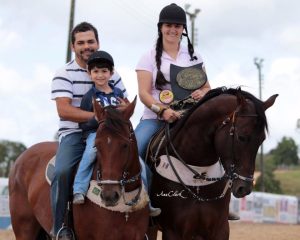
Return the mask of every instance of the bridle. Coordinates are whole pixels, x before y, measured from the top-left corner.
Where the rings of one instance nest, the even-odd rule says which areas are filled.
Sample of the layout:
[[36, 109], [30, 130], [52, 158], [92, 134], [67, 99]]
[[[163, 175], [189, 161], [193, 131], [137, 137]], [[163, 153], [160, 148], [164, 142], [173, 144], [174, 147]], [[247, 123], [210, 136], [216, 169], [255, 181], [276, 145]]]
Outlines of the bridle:
[[133, 177], [128, 178], [129, 173], [128, 169], [128, 165], [130, 161], [133, 145], [137, 143], [136, 142], [134, 135], [134, 131], [132, 125], [130, 121], [121, 120], [117, 120], [127, 125], [129, 130], [129, 136], [124, 136], [120, 131], [113, 127], [104, 124], [107, 122], [105, 120], [101, 120], [100, 122], [99, 120], [99, 128], [104, 125], [120, 137], [128, 143], [128, 150], [127, 159], [122, 175], [122, 177], [118, 180], [105, 179], [105, 180], [102, 179], [100, 162], [98, 163], [97, 178], [97, 185], [101, 187], [103, 185], [120, 185], [121, 187], [122, 196], [126, 205], [131, 206], [132, 206], [136, 205], [140, 197], [141, 192], [142, 188], [142, 184], [139, 185], [137, 195], [129, 201], [128, 202], [125, 198], [125, 189], [126, 185], [137, 182], [141, 177], [141, 173], [142, 169], [140, 165], [140, 171], [135, 175], [131, 176]]
[[[235, 151], [235, 137], [237, 133], [236, 124], [238, 117], [258, 117], [258, 114], [239, 114], [240, 108], [241, 110], [241, 105], [238, 105], [234, 111], [227, 117], [222, 122], [221, 126], [217, 128], [217, 132], [218, 131], [225, 127], [227, 124], [231, 124], [229, 131], [229, 134], [231, 138], [231, 162], [229, 170], [224, 167], [226, 173], [221, 177], [211, 177], [209, 178], [202, 174], [200, 174], [188, 165], [182, 158], [176, 150], [171, 140], [170, 131], [170, 127], [169, 123], [166, 124], [165, 131], [165, 135], [159, 144], [158, 148], [155, 155], [154, 160], [157, 160], [158, 153], [161, 147], [163, 142], [166, 141], [165, 148], [165, 152], [169, 163], [174, 173], [181, 184], [193, 197], [199, 201], [211, 201], [220, 199], [224, 197], [226, 193], [232, 186], [234, 180], [239, 179], [243, 181], [252, 183], [254, 180], [253, 176], [243, 176], [236, 172], [236, 163], [237, 161]], [[176, 158], [188, 169], [194, 174], [193, 178], [202, 180], [207, 181], [220, 181], [225, 180], [227, 181], [221, 194], [218, 196], [210, 198], [204, 198], [198, 195], [199, 190], [197, 186], [197, 194], [188, 186], [183, 182], [173, 164], [171, 160], [168, 148], [169, 146], [171, 148]], [[221, 162], [221, 156], [217, 160]]]
[[223, 121], [220, 129], [227, 125], [228, 123], [232, 123], [231, 124], [229, 132], [231, 139], [231, 160], [230, 169], [226, 171], [228, 171], [227, 175], [229, 179], [233, 181], [237, 179], [239, 179], [248, 182], [253, 183], [254, 180], [253, 175], [246, 177], [241, 175], [236, 172], [236, 166], [235, 166], [237, 162], [235, 151], [235, 136], [237, 135], [236, 122], [238, 117], [258, 117], [258, 115], [256, 114], [239, 114], [240, 108], [241, 110], [241, 105], [238, 105], [237, 107], [231, 115], [231, 116], [227, 118]]

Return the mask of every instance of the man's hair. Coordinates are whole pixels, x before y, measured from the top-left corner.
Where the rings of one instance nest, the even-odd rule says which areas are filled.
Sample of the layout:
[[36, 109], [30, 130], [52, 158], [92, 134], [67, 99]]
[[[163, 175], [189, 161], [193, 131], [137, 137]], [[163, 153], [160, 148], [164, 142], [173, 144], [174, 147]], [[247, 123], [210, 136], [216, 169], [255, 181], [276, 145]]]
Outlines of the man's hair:
[[97, 43], [99, 43], [98, 34], [98, 32], [96, 28], [91, 24], [87, 22], [84, 22], [80, 23], [74, 27], [71, 33], [71, 40], [73, 45], [75, 42], [75, 34], [80, 32], [93, 31], [96, 39]]
[[113, 72], [113, 68], [114, 69], [112, 65], [113, 64], [111, 64], [108, 62], [103, 61], [99, 62], [95, 61], [97, 62], [93, 62], [89, 64], [88, 65], [88, 71], [91, 72], [91, 70], [95, 68], [95, 67], [98, 68], [106, 68], [110, 70], [110, 72]]

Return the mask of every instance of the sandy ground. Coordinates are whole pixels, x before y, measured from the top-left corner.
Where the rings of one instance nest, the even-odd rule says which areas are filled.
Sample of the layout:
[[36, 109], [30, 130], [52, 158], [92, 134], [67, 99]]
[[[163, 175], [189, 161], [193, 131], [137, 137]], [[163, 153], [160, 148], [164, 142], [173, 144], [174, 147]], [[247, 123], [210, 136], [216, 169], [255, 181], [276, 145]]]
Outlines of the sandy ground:
[[300, 240], [300, 225], [294, 225], [272, 224], [265, 224], [243, 223], [231, 223], [230, 228], [230, 240], [286, 240]]
[[[231, 229], [230, 240], [300, 240], [300, 225], [292, 225], [270, 224], [265, 224], [243, 223], [231, 223]], [[15, 240], [14, 236], [12, 231], [0, 231], [0, 240]], [[159, 236], [158, 240], [162, 239]]]

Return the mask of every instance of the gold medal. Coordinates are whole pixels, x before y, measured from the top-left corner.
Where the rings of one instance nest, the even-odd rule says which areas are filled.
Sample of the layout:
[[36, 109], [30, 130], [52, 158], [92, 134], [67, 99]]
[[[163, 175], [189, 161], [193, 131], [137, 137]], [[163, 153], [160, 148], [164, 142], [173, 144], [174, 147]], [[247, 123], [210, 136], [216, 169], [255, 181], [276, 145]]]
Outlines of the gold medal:
[[174, 97], [173, 92], [169, 90], [162, 90], [159, 95], [159, 98], [161, 102], [165, 104], [169, 104], [173, 101]]

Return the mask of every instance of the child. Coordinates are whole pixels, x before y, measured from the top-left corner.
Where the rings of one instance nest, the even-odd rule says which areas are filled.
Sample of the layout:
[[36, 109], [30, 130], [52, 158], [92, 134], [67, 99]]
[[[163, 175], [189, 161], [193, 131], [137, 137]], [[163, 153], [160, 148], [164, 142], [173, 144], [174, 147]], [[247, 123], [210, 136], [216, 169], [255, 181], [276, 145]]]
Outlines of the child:
[[[96, 101], [100, 103], [103, 107], [111, 105], [116, 106], [124, 99], [123, 91], [109, 83], [109, 80], [113, 74], [114, 62], [111, 55], [104, 51], [97, 51], [92, 54], [88, 60], [87, 64], [88, 66], [88, 72], [94, 84], [94, 85], [83, 97], [80, 108], [87, 111], [93, 111], [92, 99], [95, 97]], [[83, 137], [86, 138], [86, 147], [81, 160], [75, 177], [73, 189], [73, 204], [83, 204], [85, 200], [85, 196], [88, 190], [89, 184], [93, 170], [93, 166], [96, 156], [96, 151], [94, 144], [98, 123], [94, 117], [87, 122], [79, 124], [83, 132]], [[150, 212], [150, 216], [158, 216], [161, 211], [159, 208], [154, 208], [149, 204]], [[147, 187], [147, 181], [144, 162], [140, 160], [142, 167], [142, 180]]]
[[[116, 105], [120, 104], [120, 99], [124, 98], [123, 92], [118, 88], [108, 82], [113, 74], [114, 62], [112, 56], [108, 53], [104, 51], [95, 51], [89, 58], [87, 62], [88, 73], [95, 85], [83, 96], [80, 108], [87, 111], [93, 111], [93, 104], [92, 106], [93, 97], [95, 97], [96, 101], [104, 107], [110, 105], [116, 106]], [[73, 204], [80, 204], [84, 203], [86, 194], [88, 189], [93, 170], [93, 166], [96, 156], [96, 151], [94, 144], [97, 129], [99, 124], [94, 117], [88, 121], [80, 124], [80, 127], [83, 131], [83, 137], [86, 138], [86, 147], [79, 165], [77, 173], [75, 177], [73, 189]]]

